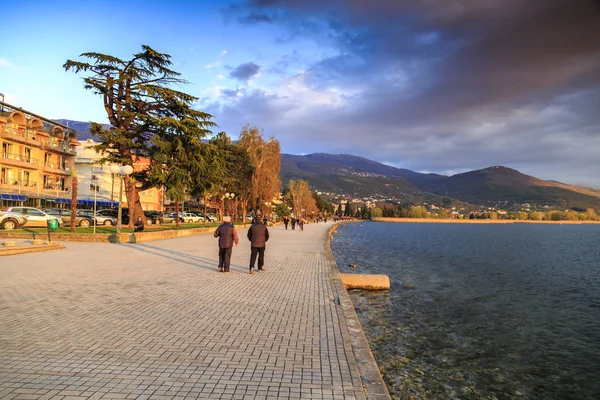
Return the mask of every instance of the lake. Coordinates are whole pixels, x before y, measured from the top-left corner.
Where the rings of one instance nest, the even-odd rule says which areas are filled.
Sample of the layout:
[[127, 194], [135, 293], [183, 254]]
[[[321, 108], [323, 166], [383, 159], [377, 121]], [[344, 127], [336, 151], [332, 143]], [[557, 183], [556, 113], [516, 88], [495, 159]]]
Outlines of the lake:
[[350, 291], [351, 298], [392, 397], [406, 399], [600, 399], [600, 225], [488, 224], [484, 225], [368, 222], [342, 225], [332, 237], [331, 247], [341, 272], [387, 274], [391, 281], [391, 290], [387, 292]]

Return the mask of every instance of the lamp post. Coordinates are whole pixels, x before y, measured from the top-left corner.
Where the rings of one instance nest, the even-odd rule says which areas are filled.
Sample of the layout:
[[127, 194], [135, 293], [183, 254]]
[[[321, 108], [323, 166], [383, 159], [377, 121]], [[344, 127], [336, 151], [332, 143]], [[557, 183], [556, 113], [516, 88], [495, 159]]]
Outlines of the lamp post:
[[[118, 166], [112, 165], [111, 164], [110, 169], [112, 179], [111, 188], [111, 198], [110, 196], [111, 204], [114, 200], [114, 181], [115, 173], [118, 173]], [[117, 172], [113, 172], [113, 170], [117, 170]], [[112, 168], [115, 167], [117, 168]], [[112, 208], [112, 203], [111, 206]]]
[[130, 165], [119, 166], [117, 165], [111, 165], [110, 170], [113, 175], [118, 174], [120, 178], [119, 197], [118, 209], [117, 222], [117, 234], [121, 234], [122, 207], [122, 200], [123, 182], [124, 176], [130, 175], [133, 171], [133, 167]]
[[91, 179], [94, 191], [94, 195], [93, 214], [93, 234], [97, 233], [96, 232], [96, 228], [97, 222], [96, 224], [97, 199], [97, 192], [98, 186], [96, 185], [98, 178], [96, 175], [92, 175]]
[[[226, 192], [223, 197], [224, 202], [224, 206], [225, 212], [228, 212], [225, 201], [226, 199], [229, 200], [234, 200], [232, 199], [236, 196], [235, 195], [234, 193], [228, 193]], [[235, 218], [233, 222], [234, 224], [235, 222]]]

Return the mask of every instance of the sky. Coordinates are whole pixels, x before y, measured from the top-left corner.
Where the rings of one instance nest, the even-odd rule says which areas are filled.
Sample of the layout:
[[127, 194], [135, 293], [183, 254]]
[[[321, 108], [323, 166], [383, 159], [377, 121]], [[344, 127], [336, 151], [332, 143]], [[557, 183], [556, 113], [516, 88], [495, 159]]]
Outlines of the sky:
[[101, 99], [83, 88], [82, 76], [63, 69], [66, 60], [86, 61], [79, 54], [96, 51], [126, 60], [146, 45], [171, 56], [172, 66], [189, 83], [176, 88], [199, 98], [193, 107], [214, 115], [215, 133], [223, 131], [235, 139], [247, 124], [278, 140], [284, 153], [294, 154], [327, 153], [356, 155], [400, 168], [451, 175], [501, 164], [535, 177], [600, 188], [600, 0], [315, 0], [79, 1], [2, 0], [3, 17], [0, 45], [0, 90], [6, 102], [49, 118], [107, 123]]

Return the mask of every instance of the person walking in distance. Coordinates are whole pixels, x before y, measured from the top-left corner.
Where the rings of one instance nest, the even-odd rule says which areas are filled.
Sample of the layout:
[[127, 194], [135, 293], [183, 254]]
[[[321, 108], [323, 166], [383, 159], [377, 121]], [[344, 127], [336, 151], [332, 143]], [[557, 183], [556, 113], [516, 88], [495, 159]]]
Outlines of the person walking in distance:
[[219, 261], [218, 268], [219, 272], [224, 272], [229, 273], [232, 250], [233, 245], [238, 246], [239, 242], [239, 238], [236, 230], [233, 224], [229, 221], [232, 219], [228, 216], [223, 216], [223, 223], [214, 231], [214, 237], [219, 237]]
[[288, 228], [289, 220], [290, 219], [286, 216], [283, 217], [283, 221], [285, 228], [286, 231]]
[[254, 273], [254, 266], [258, 254], [258, 271], [261, 272], [265, 270], [263, 269], [264, 263], [264, 255], [266, 244], [269, 238], [269, 232], [267, 226], [262, 223], [262, 216], [256, 216], [256, 223], [249, 228], [247, 236], [251, 243], [251, 251], [249, 271], [250, 276]]
[[297, 218], [293, 217], [292, 216], [291, 223], [292, 230], [295, 230], [296, 223], [296, 219]]

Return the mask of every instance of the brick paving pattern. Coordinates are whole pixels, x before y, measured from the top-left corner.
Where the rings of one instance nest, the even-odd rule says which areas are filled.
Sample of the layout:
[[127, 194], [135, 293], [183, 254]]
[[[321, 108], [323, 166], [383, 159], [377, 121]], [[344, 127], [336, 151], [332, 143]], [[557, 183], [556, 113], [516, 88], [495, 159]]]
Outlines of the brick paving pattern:
[[0, 399], [363, 399], [367, 398], [339, 300], [341, 292], [333, 279], [322, 243], [330, 224], [311, 224], [301, 232], [272, 227], [266, 253], [265, 272], [248, 275], [249, 246], [245, 229], [240, 229], [240, 246], [233, 249], [231, 274], [216, 272], [217, 241], [211, 234], [138, 244], [63, 243], [65, 250], [0, 257]]

